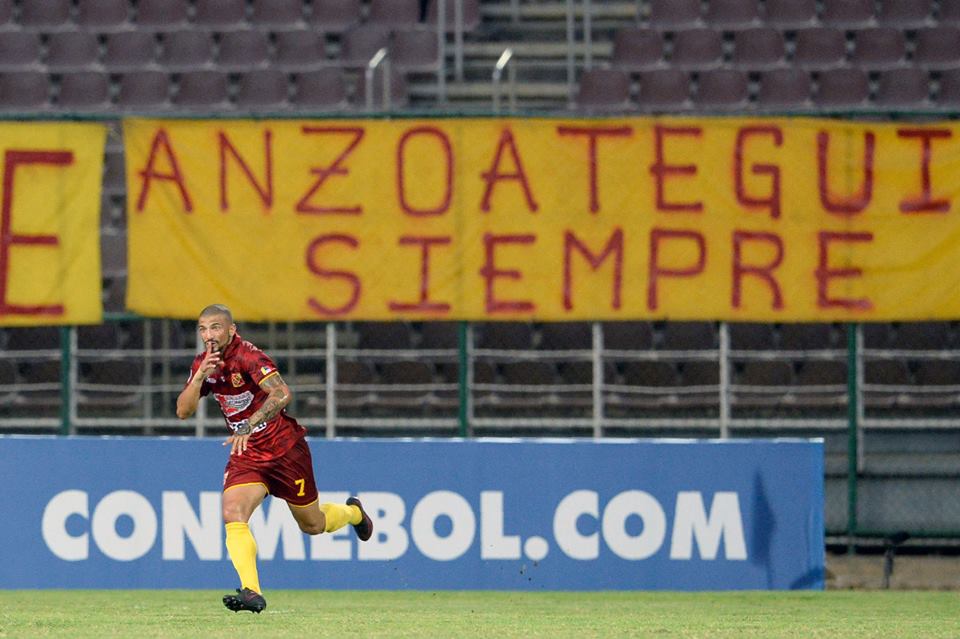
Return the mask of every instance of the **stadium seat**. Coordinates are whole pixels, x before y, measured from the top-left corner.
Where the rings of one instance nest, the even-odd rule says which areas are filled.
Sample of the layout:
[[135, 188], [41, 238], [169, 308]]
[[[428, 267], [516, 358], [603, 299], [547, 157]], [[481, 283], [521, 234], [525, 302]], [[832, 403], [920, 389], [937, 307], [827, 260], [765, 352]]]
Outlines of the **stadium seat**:
[[365, 407], [377, 399], [376, 394], [369, 390], [354, 387], [360, 385], [366, 385], [374, 383], [374, 374], [373, 369], [367, 362], [356, 360], [350, 360], [338, 359], [336, 367], [336, 400], [339, 406], [348, 407]]
[[[479, 27], [481, 23], [480, 0], [462, 0], [463, 10], [463, 28], [466, 33], [473, 32]], [[453, 31], [455, 23], [455, 3], [459, 0], [445, 0], [445, 19], [447, 31]], [[438, 0], [429, 0], [427, 11], [427, 23], [436, 26], [438, 18]]]
[[50, 88], [46, 74], [38, 71], [13, 71], [0, 73], [0, 109], [5, 110], [36, 111], [48, 108]]
[[960, 402], [960, 361], [952, 360], [924, 360], [918, 361], [915, 365], [914, 377], [917, 386], [913, 393], [906, 398], [900, 398], [904, 403], [908, 403], [913, 406], [934, 407], [953, 407]]
[[814, 97], [815, 104], [821, 107], [836, 108], [836, 107], [853, 108], [865, 105], [869, 97], [869, 85], [867, 76], [861, 69], [851, 68], [828, 69], [820, 72], [817, 77], [818, 87]]
[[734, 384], [731, 395], [731, 402], [735, 407], [754, 408], [762, 408], [773, 407], [785, 402], [793, 380], [793, 369], [789, 363], [778, 360], [749, 360], [744, 362], [739, 370], [734, 372]]
[[877, 322], [870, 322], [861, 325], [861, 331], [865, 348], [888, 348], [892, 340], [892, 332], [890, 324]]
[[106, 278], [102, 292], [103, 308], [105, 312], [125, 312], [125, 306], [126, 282], [126, 277]]
[[731, 69], [712, 69], [703, 71], [698, 74], [697, 90], [694, 99], [694, 103], [698, 108], [706, 110], [742, 110], [749, 107], [749, 93], [747, 76], [742, 71]]
[[764, 4], [764, 16], [767, 23], [783, 29], [794, 29], [808, 27], [814, 25], [817, 20], [815, 0], [767, 0]]
[[542, 325], [540, 332], [541, 338], [539, 348], [546, 350], [592, 350], [593, 338], [592, 325], [588, 322], [547, 322]]
[[42, 327], [22, 327], [7, 329], [6, 351], [22, 351], [55, 350], [60, 351], [60, 328], [51, 326]]
[[238, 109], [253, 111], [280, 111], [286, 109], [289, 105], [289, 83], [288, 76], [282, 71], [270, 68], [249, 71], [240, 75], [237, 86], [236, 105]]
[[360, 24], [362, 17], [361, 4], [360, 0], [314, 0], [312, 7], [312, 12], [309, 19], [311, 25], [325, 32], [338, 34], [349, 30]]
[[908, 67], [910, 68], [891, 69], [883, 71], [879, 74], [874, 102], [878, 105], [886, 107], [915, 108], [921, 108], [928, 105], [930, 97], [930, 87], [928, 73], [923, 69]]
[[288, 71], [306, 71], [318, 68], [326, 63], [325, 43], [321, 34], [312, 29], [283, 30], [275, 33], [274, 52], [271, 62], [271, 66]]
[[909, 350], [943, 350], [955, 347], [955, 340], [948, 322], [906, 322], [898, 325], [893, 333], [893, 337], [890, 343], [890, 348]]
[[949, 25], [960, 24], [960, 0], [940, 0], [936, 14], [937, 21], [942, 25]]
[[[47, 50], [45, 61], [47, 69], [52, 72], [63, 72], [83, 70], [93, 70], [99, 66], [100, 45], [96, 35], [89, 31], [72, 31], [56, 32], [49, 35], [47, 42]], [[0, 37], [0, 47], [2, 47], [7, 36]], [[0, 59], [8, 60], [0, 50]]]
[[179, 89], [174, 97], [173, 102], [176, 106], [188, 109], [211, 110], [221, 110], [229, 107], [228, 94], [228, 79], [225, 72], [210, 70], [202, 71], [189, 71], [182, 74], [179, 80]]
[[122, 74], [120, 77], [116, 103], [118, 108], [130, 111], [160, 111], [169, 108], [170, 102], [169, 80], [167, 74], [159, 71], [142, 71]]
[[368, 24], [375, 25], [391, 29], [411, 28], [419, 22], [420, 14], [419, 0], [370, 0], [366, 20]]
[[127, 273], [127, 241], [126, 234], [111, 233], [109, 234], [101, 234], [100, 240], [101, 246], [101, 269], [104, 276], [108, 277], [121, 276]]
[[419, 388], [407, 388], [400, 390], [382, 388], [378, 393], [378, 403], [388, 407], [393, 410], [424, 412], [429, 408], [433, 398], [431, 386], [434, 382], [433, 376], [434, 372], [432, 366], [423, 360], [397, 360], [383, 362], [379, 365], [380, 375], [380, 382], [386, 386], [395, 385], [414, 386]]
[[0, 0], [0, 29], [19, 29], [19, 26], [14, 24], [14, 0]]
[[157, 49], [156, 41], [152, 33], [145, 31], [123, 31], [107, 35], [103, 59], [103, 64], [106, 69], [114, 73], [127, 71], [142, 70], [154, 63]]
[[767, 27], [760, 27], [738, 31], [734, 36], [734, 44], [732, 60], [738, 67], [754, 71], [782, 66], [784, 64], [786, 55], [785, 44], [782, 34], [779, 30]]
[[629, 386], [652, 387], [675, 387], [679, 385], [679, 374], [677, 369], [672, 363], [659, 360], [636, 360], [622, 363], [621, 370], [624, 383]]
[[381, 27], [372, 25], [362, 25], [343, 33], [341, 37], [340, 64], [349, 67], [364, 67], [381, 48], [389, 47], [390, 31]]
[[699, 0], [650, 0], [649, 19], [650, 26], [660, 29], [684, 29], [693, 28], [702, 24], [701, 17], [701, 4]]
[[874, 0], [822, 0], [821, 20], [825, 25], [843, 28], [860, 28], [870, 26], [874, 23]]
[[155, 31], [178, 30], [187, 27], [189, 10], [187, 0], [138, 0], [135, 24], [140, 27]]
[[[841, 406], [847, 403], [847, 367], [845, 362], [833, 360], [807, 360], [802, 363], [795, 375], [797, 403], [806, 406]], [[809, 388], [811, 387], [830, 387], [828, 388]]]
[[0, 32], [0, 70], [23, 71], [41, 68], [41, 43], [39, 34], [26, 31], [11, 31], [7, 32]]
[[60, 82], [57, 97], [57, 105], [60, 109], [70, 111], [100, 111], [107, 110], [111, 107], [109, 78], [106, 74], [96, 71], [77, 71], [64, 75]]
[[759, 9], [760, 3], [755, 0], [710, 0], [707, 6], [705, 17], [707, 23], [712, 26], [727, 29], [741, 29], [759, 26], [761, 19]]
[[650, 29], [635, 27], [625, 27], [617, 30], [614, 36], [611, 63], [614, 67], [626, 71], [637, 71], [660, 66], [664, 63], [664, 44], [662, 35], [657, 31]]
[[237, 29], [247, 28], [246, 17], [246, 0], [195, 0], [193, 23], [202, 29], [221, 32]]
[[761, 72], [759, 76], [757, 95], [757, 107], [762, 108], [776, 109], [783, 108], [803, 108], [809, 106], [811, 97], [811, 79], [806, 71], [796, 68], [785, 68]]
[[866, 408], [890, 408], [896, 405], [902, 395], [908, 394], [913, 382], [905, 362], [901, 360], [885, 359], [865, 359], [864, 364], [864, 397]]
[[126, 189], [125, 173], [123, 153], [112, 152], [108, 150], [104, 157], [103, 168], [103, 179], [101, 182], [104, 193], [112, 194], [122, 195]]
[[884, 0], [881, 4], [877, 20], [882, 24], [887, 24], [898, 29], [915, 28], [932, 23], [933, 0]]
[[243, 71], [265, 67], [269, 59], [269, 42], [266, 33], [254, 30], [244, 30], [240, 31], [230, 31], [220, 35], [216, 65], [218, 70], [233, 71]]
[[638, 91], [636, 99], [640, 107], [649, 110], [658, 110], [677, 111], [687, 109], [691, 105], [690, 96], [690, 79], [688, 73], [678, 69], [669, 68], [661, 70], [646, 71], [639, 74]]
[[214, 47], [213, 36], [209, 32], [202, 30], [183, 30], [167, 33], [162, 36], [162, 44], [159, 62], [163, 69], [169, 72], [177, 72], [209, 68], [213, 67]]
[[371, 349], [410, 349], [413, 344], [411, 326], [404, 322], [357, 322], [353, 325], [358, 335], [357, 348], [362, 350]]
[[653, 339], [653, 332], [649, 322], [641, 321], [619, 321], [615, 322], [603, 322], [602, 327], [604, 350], [646, 350], [652, 347]]
[[661, 335], [662, 339], [660, 347], [667, 350], [703, 350], [716, 348], [718, 337], [717, 329], [712, 322], [700, 321], [670, 321], [665, 323]]
[[720, 402], [719, 373], [719, 363], [715, 361], [693, 360], [682, 362], [679, 369], [683, 392], [677, 392], [677, 402], [680, 407], [701, 409], [718, 407]]
[[31, 415], [37, 417], [58, 415], [61, 402], [61, 363], [59, 359], [52, 360], [35, 360], [21, 368], [20, 377], [23, 388], [20, 392], [18, 402], [20, 406], [30, 411]]
[[819, 350], [835, 348], [838, 344], [835, 334], [831, 325], [826, 323], [789, 323], [781, 326], [779, 332], [779, 346], [780, 350], [800, 351]]
[[19, 21], [23, 28], [28, 30], [48, 32], [72, 28], [71, 19], [71, 4], [69, 0], [21, 0], [20, 7]]
[[402, 72], [432, 72], [437, 70], [439, 62], [439, 56], [438, 41], [436, 32], [431, 30], [414, 28], [415, 29], [401, 29], [393, 33], [390, 47], [392, 64]]
[[122, 30], [130, 28], [130, 4], [128, 0], [78, 0], [76, 22], [84, 31], [101, 33]]
[[915, 63], [929, 69], [950, 69], [960, 66], [960, 28], [949, 26], [942, 26], [917, 30], [915, 37], [915, 49], [913, 58]]
[[475, 328], [479, 334], [476, 338], [476, 346], [481, 349], [516, 350], [526, 350], [534, 348], [534, 337], [531, 325], [524, 322], [487, 322], [477, 324]]
[[851, 62], [864, 69], [877, 70], [902, 66], [906, 61], [906, 40], [902, 30], [888, 27], [882, 27], [857, 31], [854, 35], [854, 45]]
[[140, 360], [124, 359], [88, 363], [80, 367], [80, 390], [78, 394], [78, 409], [82, 414], [89, 413], [109, 416], [141, 407], [144, 401], [145, 392], [144, 381], [144, 366]]
[[[102, 324], [96, 325], [79, 326], [77, 329], [77, 348], [81, 350], [100, 351], [107, 351], [120, 348], [121, 344], [120, 324], [116, 322], [106, 322]], [[104, 358], [97, 355], [93, 355], [96, 357]]]
[[630, 99], [630, 79], [626, 72], [617, 69], [605, 68], [594, 68], [582, 71], [579, 80], [578, 89], [575, 102], [577, 109], [588, 112], [621, 112], [635, 108]]
[[941, 71], [939, 75], [937, 94], [935, 100], [937, 106], [949, 108], [954, 108], [960, 106], [960, 68]]
[[305, 24], [303, 9], [304, 0], [253, 0], [250, 22], [259, 28], [280, 29], [304, 28]]
[[456, 349], [459, 345], [459, 327], [458, 322], [450, 321], [429, 321], [422, 324], [420, 328], [420, 347], [424, 349]]
[[[537, 360], [520, 360], [501, 363], [500, 370], [505, 386], [520, 387], [547, 387], [558, 384], [557, 372], [553, 364], [549, 362]], [[519, 390], [515, 388], [500, 391], [502, 402], [511, 408], [522, 408], [539, 409], [549, 402], [554, 392], [548, 388], [533, 390]]]
[[757, 351], [772, 350], [775, 346], [775, 334], [772, 326], [767, 323], [754, 323], [736, 322], [728, 324], [729, 345], [732, 350], [742, 350]]
[[695, 28], [674, 33], [672, 51], [669, 61], [671, 67], [681, 69], [706, 69], [720, 64], [723, 60], [723, 44], [721, 32], [712, 29], [700, 28]]
[[328, 67], [297, 74], [294, 79], [294, 90], [293, 103], [300, 109], [306, 111], [312, 110], [323, 111], [341, 110], [347, 107], [347, 92], [343, 72], [340, 68]]
[[845, 63], [846, 55], [846, 40], [844, 32], [838, 29], [830, 28], [812, 28], [798, 31], [795, 36], [795, 46], [792, 61], [795, 65], [807, 69], [826, 69], [839, 67]]
[[17, 367], [13, 361], [8, 359], [0, 359], [0, 406], [8, 406], [15, 403], [18, 397], [18, 393], [12, 389], [19, 382], [18, 378]]

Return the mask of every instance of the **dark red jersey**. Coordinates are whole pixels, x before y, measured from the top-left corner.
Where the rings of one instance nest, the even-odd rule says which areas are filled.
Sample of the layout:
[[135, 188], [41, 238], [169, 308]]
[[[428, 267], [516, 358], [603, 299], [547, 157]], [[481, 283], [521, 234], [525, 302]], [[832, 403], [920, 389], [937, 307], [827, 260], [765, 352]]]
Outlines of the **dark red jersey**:
[[[201, 387], [201, 397], [212, 393], [217, 401], [224, 416], [227, 426], [233, 430], [246, 421], [263, 403], [269, 395], [258, 386], [262, 380], [280, 373], [270, 357], [251, 343], [244, 340], [237, 334], [223, 351], [221, 367], [216, 372], [205, 379]], [[305, 430], [284, 410], [270, 421], [254, 429], [247, 448], [243, 455], [252, 461], [273, 459], [284, 454], [305, 434]], [[197, 372], [206, 353], [200, 353], [194, 359], [187, 385]]]

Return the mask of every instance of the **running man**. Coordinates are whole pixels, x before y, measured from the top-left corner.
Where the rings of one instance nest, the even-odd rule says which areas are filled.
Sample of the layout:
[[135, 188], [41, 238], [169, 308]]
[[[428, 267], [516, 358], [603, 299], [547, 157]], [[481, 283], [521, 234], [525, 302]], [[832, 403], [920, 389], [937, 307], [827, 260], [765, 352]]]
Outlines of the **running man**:
[[251, 515], [268, 494], [285, 499], [302, 532], [313, 535], [333, 532], [351, 523], [360, 541], [367, 541], [373, 533], [373, 523], [356, 497], [350, 497], [345, 504], [319, 503], [310, 450], [305, 439], [305, 429], [284, 411], [293, 396], [271, 358], [239, 335], [230, 311], [226, 306], [215, 304], [204, 308], [198, 319], [198, 331], [205, 348], [193, 361], [188, 381], [177, 399], [177, 417], [186, 419], [195, 413], [201, 397], [212, 393], [218, 402], [231, 433], [223, 444], [231, 447], [224, 475], [222, 507], [228, 553], [240, 579], [241, 588], [223, 597], [224, 606], [236, 612], [243, 610], [259, 613], [267, 607], [259, 582], [256, 561], [257, 546], [248, 525]]

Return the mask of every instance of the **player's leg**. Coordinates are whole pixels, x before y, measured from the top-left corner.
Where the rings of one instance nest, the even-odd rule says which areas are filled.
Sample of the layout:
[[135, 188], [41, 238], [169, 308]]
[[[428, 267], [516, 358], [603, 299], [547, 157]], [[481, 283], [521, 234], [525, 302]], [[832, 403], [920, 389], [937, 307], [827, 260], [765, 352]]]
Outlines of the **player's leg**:
[[372, 522], [363, 511], [359, 501], [352, 498], [346, 504], [319, 503], [313, 468], [312, 457], [306, 441], [302, 438], [284, 455], [273, 463], [270, 470], [269, 483], [271, 494], [284, 499], [288, 504], [293, 515], [302, 531], [311, 535], [335, 531], [349, 524], [354, 526], [362, 540], [369, 539], [370, 534], [363, 535], [368, 529], [372, 534]]
[[[259, 612], [267, 605], [261, 595], [262, 591], [259, 582], [256, 560], [257, 546], [248, 524], [251, 515], [267, 495], [266, 485], [261, 482], [239, 483], [244, 477], [239, 477], [238, 482], [224, 487], [222, 504], [222, 514], [225, 525], [227, 550], [241, 583], [237, 596], [231, 595], [224, 596], [223, 602], [230, 609], [235, 611], [244, 610]], [[232, 475], [228, 469], [228, 478]]]

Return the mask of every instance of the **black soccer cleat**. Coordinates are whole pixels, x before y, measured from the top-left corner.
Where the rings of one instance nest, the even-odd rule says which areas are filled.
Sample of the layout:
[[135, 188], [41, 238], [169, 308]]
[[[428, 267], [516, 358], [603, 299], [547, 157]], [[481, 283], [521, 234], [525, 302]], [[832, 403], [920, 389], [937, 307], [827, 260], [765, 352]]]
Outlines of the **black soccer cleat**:
[[266, 602], [262, 595], [248, 588], [236, 589], [237, 595], [229, 594], [224, 596], [222, 601], [226, 608], [235, 612], [244, 611], [248, 611], [260, 614], [266, 607]]
[[361, 511], [362, 519], [360, 523], [353, 526], [359, 539], [363, 541], [369, 540], [373, 532], [373, 523], [371, 519], [365, 512], [359, 499], [355, 497], [350, 497], [346, 500], [346, 504], [355, 506]]

